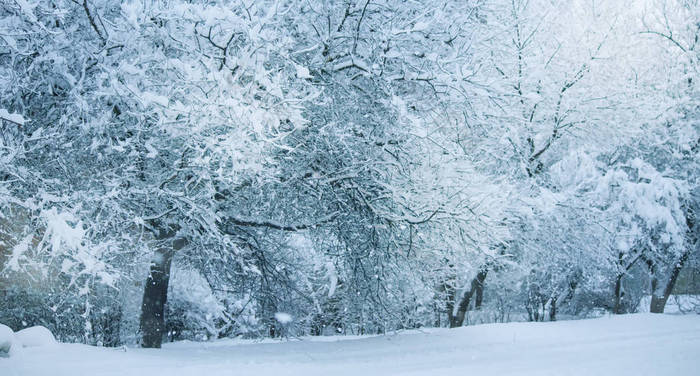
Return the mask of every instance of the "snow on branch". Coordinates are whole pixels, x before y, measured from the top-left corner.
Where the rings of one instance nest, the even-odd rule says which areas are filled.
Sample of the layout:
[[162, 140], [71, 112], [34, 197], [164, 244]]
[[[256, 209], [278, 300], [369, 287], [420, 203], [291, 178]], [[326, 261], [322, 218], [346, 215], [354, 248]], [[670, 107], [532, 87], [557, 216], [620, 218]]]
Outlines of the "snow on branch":
[[[290, 225], [286, 225], [279, 222], [268, 220], [257, 220], [232, 217], [227, 217], [225, 221], [226, 224], [231, 224], [236, 226], [249, 227], [260, 227], [291, 232], [299, 231], [313, 228], [332, 221], [338, 217], [339, 213], [336, 212], [321, 218], [317, 221], [313, 223]], [[230, 234], [230, 231], [224, 229], [224, 233]]]
[[14, 123], [21, 126], [25, 124], [26, 122], [31, 121], [28, 119], [23, 117], [21, 114], [11, 113], [5, 109], [0, 108], [0, 119], [10, 122]]

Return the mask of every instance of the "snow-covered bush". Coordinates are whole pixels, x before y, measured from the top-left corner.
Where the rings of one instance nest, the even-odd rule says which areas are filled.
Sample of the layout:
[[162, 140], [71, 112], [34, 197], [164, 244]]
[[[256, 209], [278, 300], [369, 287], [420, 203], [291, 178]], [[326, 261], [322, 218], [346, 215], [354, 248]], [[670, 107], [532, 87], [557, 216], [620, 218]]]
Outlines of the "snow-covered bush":
[[[0, 313], [0, 320], [17, 331], [30, 326], [40, 325], [50, 329], [58, 339], [64, 342], [83, 342], [91, 344], [109, 346], [116, 346], [122, 343], [118, 330], [121, 319], [120, 306], [109, 293], [101, 290], [95, 290], [87, 297], [73, 294], [60, 290], [62, 285], [52, 285], [44, 289], [17, 286], [0, 292], [0, 301], [4, 305]], [[86, 314], [86, 304], [89, 309]]]
[[170, 290], [168, 294], [166, 328], [167, 334], [171, 340], [184, 339], [197, 340], [216, 339], [226, 327], [230, 320], [225, 316], [225, 306], [213, 292], [205, 278], [197, 271], [190, 269], [184, 269], [177, 267], [173, 267], [170, 284]]

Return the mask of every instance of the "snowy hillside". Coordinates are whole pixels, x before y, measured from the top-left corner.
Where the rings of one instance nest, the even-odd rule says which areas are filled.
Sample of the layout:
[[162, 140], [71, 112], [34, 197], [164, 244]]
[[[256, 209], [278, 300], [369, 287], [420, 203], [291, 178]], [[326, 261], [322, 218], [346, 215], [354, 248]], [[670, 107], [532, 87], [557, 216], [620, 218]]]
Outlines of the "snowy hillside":
[[57, 347], [24, 349], [18, 354], [8, 359], [0, 359], [0, 369], [3, 376], [64, 375], [304, 375], [631, 375], [696, 375], [700, 366], [700, 315], [683, 316], [639, 314], [588, 320], [545, 323], [520, 323], [481, 325], [456, 329], [435, 329], [364, 338], [319, 337], [281, 342], [255, 342], [228, 340], [209, 343], [182, 342], [166, 345], [162, 350], [144, 349], [108, 349], [76, 344], [63, 344]]

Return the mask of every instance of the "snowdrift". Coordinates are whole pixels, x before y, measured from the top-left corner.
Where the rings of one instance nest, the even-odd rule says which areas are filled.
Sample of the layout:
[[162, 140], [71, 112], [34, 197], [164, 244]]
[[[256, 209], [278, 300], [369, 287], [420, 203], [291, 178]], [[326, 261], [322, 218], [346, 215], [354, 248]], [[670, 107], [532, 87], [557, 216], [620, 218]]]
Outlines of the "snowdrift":
[[42, 326], [35, 326], [26, 328], [19, 331], [14, 334], [15, 342], [23, 347], [28, 347], [51, 346], [57, 343], [54, 336], [49, 329]]
[[4, 357], [8, 356], [13, 345], [13, 341], [14, 335], [13, 331], [6, 325], [0, 324], [0, 356]]

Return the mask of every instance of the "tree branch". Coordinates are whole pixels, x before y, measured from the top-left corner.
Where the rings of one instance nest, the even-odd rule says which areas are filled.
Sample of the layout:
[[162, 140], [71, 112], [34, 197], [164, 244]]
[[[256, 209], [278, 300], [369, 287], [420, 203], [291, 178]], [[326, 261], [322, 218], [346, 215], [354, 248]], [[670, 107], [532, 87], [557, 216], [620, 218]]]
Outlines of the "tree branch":
[[366, 11], [367, 7], [369, 4], [371, 0], [367, 0], [364, 6], [359, 20], [357, 25], [355, 38], [352, 53], [355, 55], [358, 42], [361, 24], [364, 18]]
[[[266, 228], [284, 231], [293, 232], [314, 228], [315, 227], [332, 221], [338, 217], [338, 213], [336, 212], [320, 219], [320, 220], [314, 223], [291, 225], [285, 225], [277, 222], [265, 220], [257, 220], [232, 217], [228, 217], [220, 224], [225, 225], [232, 225], [246, 227]], [[232, 232], [220, 226], [223, 232], [232, 236]]]
[[670, 35], [667, 35], [660, 32], [649, 30], [645, 31], [640, 32], [640, 34], [651, 34], [658, 35], [670, 41], [684, 52], [687, 52], [686, 48], [685, 48], [677, 41]]
[[83, 9], [85, 10], [86, 14], [91, 26], [98, 36], [102, 42], [103, 45], [106, 44], [106, 38], [99, 29], [96, 24], [94, 17], [90, 11], [89, 9], [88, 2], [87, 0], [83, 0], [82, 5]]

